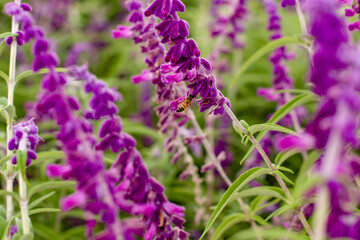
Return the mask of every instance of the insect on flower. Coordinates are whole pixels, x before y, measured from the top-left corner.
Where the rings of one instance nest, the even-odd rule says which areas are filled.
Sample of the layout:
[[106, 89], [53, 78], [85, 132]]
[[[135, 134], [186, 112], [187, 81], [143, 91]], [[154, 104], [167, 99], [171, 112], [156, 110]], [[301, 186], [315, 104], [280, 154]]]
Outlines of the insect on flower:
[[193, 96], [193, 95], [189, 93], [186, 97], [179, 105], [176, 111], [178, 112], [182, 112], [188, 108], [189, 108], [195, 96]]

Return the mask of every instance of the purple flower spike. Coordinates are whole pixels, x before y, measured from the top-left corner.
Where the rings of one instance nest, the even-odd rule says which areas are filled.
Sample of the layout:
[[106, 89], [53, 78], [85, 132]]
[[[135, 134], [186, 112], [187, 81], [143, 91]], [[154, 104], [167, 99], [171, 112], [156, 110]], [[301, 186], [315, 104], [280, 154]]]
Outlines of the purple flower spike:
[[62, 199], [61, 202], [61, 209], [64, 211], [68, 211], [76, 207], [79, 207], [84, 205], [86, 201], [86, 196], [83, 192], [78, 190], [77, 192]]
[[[21, 141], [25, 141], [25, 145], [27, 152], [27, 165], [30, 165], [31, 161], [37, 158], [37, 156], [35, 152], [36, 148], [39, 143], [44, 141], [38, 134], [38, 128], [35, 124], [33, 119], [31, 119], [23, 123], [20, 123], [14, 126], [14, 135], [10, 140], [8, 145], [8, 149], [11, 150], [25, 150], [18, 147], [20, 147], [20, 143]], [[17, 163], [15, 155], [12, 160], [12, 163], [15, 164]]]
[[281, 7], [286, 8], [284, 7], [291, 6], [295, 6], [296, 3], [295, 0], [282, 0], [281, 3]]
[[150, 17], [148, 16], [154, 15], [159, 18], [162, 19], [166, 19], [167, 17], [170, 13], [172, 14], [176, 12], [176, 11], [183, 12], [185, 11], [185, 5], [179, 0], [156, 0], [144, 11], [145, 16]]

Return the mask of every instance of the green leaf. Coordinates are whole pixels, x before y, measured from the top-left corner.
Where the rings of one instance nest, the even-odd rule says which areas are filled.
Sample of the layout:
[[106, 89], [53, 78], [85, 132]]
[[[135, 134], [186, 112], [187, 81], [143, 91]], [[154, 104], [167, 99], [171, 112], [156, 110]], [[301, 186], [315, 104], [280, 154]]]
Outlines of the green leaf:
[[[268, 202], [269, 196], [265, 202], [262, 202], [262, 204], [255, 206], [256, 207], [252, 209], [252, 213], [255, 214], [263, 209], [264, 209], [280, 202], [282, 200], [278, 199], [273, 199], [272, 201]], [[266, 204], [263, 204], [264, 203]]]
[[33, 209], [29, 211], [29, 216], [34, 214], [41, 213], [46, 213], [44, 212], [49, 213], [60, 212], [60, 209], [56, 208], [36, 208], [38, 209]]
[[304, 161], [300, 169], [296, 179], [295, 182], [295, 186], [293, 192], [294, 196], [300, 196], [299, 194], [309, 187], [309, 185], [314, 184], [317, 180], [319, 178], [312, 176], [311, 179], [308, 175], [308, 171], [320, 157], [322, 154], [322, 152], [318, 151], [315, 150], [310, 153]]
[[31, 166], [34, 165], [39, 164], [45, 162], [51, 162], [55, 161], [59, 159], [63, 159], [64, 157], [64, 153], [61, 151], [45, 151], [37, 154], [37, 159], [33, 161], [32, 160]]
[[1, 240], [4, 240], [6, 237], [7, 233], [9, 230], [13, 220], [14, 220], [14, 217], [13, 217], [7, 222], [2, 218], [0, 218], [0, 228]]
[[[269, 119], [268, 123], [276, 123], [282, 119], [284, 117], [291, 111], [297, 107], [306, 103], [312, 102], [317, 100], [317, 99], [316, 95], [311, 93], [312, 94], [302, 94], [295, 97], [291, 100], [285, 104], [273, 114], [273, 116]], [[247, 152], [240, 162], [240, 164], [244, 164], [243, 163], [251, 154], [255, 147], [252, 145]], [[259, 143], [264, 136], [268, 131], [262, 131], [257, 135], [256, 139]]]
[[4, 206], [5, 205], [0, 205], [0, 218], [2, 218], [6, 219], [6, 210]]
[[234, 182], [231, 185], [224, 194], [221, 199], [218, 203], [208, 222], [206, 227], [200, 239], [200, 240], [204, 237], [211, 227], [221, 212], [225, 207], [230, 200], [233, 195], [237, 192], [249, 182], [254, 179], [265, 174], [267, 174], [271, 173], [271, 170], [267, 168], [252, 168], [244, 173]]
[[256, 196], [262, 195], [260, 196], [267, 196], [277, 198], [282, 200], [286, 202], [287, 200], [285, 194], [282, 189], [278, 187], [268, 186], [259, 186], [261, 187], [250, 188], [237, 193], [231, 198], [234, 199], [241, 198], [245, 197]]
[[62, 240], [73, 239], [75, 239], [71, 237], [78, 235], [83, 236], [85, 231], [85, 227], [83, 226], [76, 226], [78, 227], [73, 227], [67, 230], [63, 233], [62, 232], [61, 238]]
[[277, 167], [277, 169], [288, 172], [294, 174], [294, 171], [289, 168], [281, 166]]
[[272, 171], [279, 176], [286, 182], [292, 185], [294, 185], [294, 184], [285, 174], [284, 175], [281, 171], [277, 170]]
[[230, 83], [229, 88], [231, 92], [236, 92], [238, 88], [238, 84], [240, 80], [242, 75], [255, 63], [261, 58], [267, 54], [280, 47], [286, 45], [290, 44], [294, 44], [303, 45], [304, 43], [305, 42], [298, 37], [282, 37], [284, 38], [277, 39], [270, 42], [261, 48], [250, 57], [242, 66], [236, 73]]
[[36, 235], [43, 239], [48, 240], [63, 240], [59, 234], [51, 228], [41, 224], [37, 222], [38, 223], [34, 224], [34, 230]]
[[9, 82], [9, 78], [7, 74], [2, 71], [0, 71], [0, 78], [4, 79], [7, 84]]
[[42, 183], [34, 186], [29, 189], [28, 194], [28, 199], [30, 199], [33, 195], [37, 193], [45, 190], [56, 189], [61, 189], [70, 187], [73, 188], [76, 184], [76, 182], [74, 181], [50, 181], [48, 182]]
[[313, 93], [309, 90], [305, 89], [280, 89], [282, 90], [278, 90], [273, 93], [277, 93], [275, 94], [280, 93], [288, 93], [297, 94], [301, 94], [308, 93], [306, 94]]
[[322, 152], [315, 150], [310, 153], [304, 161], [299, 171], [296, 181], [296, 183], [301, 183], [307, 176], [309, 170], [318, 159], [319, 159], [322, 154]]
[[258, 223], [263, 226], [266, 226], [270, 224], [264, 220], [261, 216], [257, 215], [253, 215], [252, 214], [251, 219], [256, 221]]
[[27, 179], [26, 174], [26, 170], [27, 154], [27, 150], [17, 150], [17, 154], [16, 152], [17, 158], [17, 164], [19, 168], [21, 175], [23, 179], [28, 186], [30, 186], [30, 184], [28, 180]]
[[[40, 75], [44, 74], [49, 73], [49, 69], [45, 68], [44, 68], [35, 72], [32, 70], [28, 70], [18, 75], [15, 80], [16, 83], [22, 79], [25, 78], [35, 75]], [[55, 68], [54, 71], [57, 72], [65, 72], [68, 70], [65, 68]]]
[[278, 166], [282, 165], [283, 162], [292, 156], [300, 152], [299, 151], [298, 149], [291, 149], [289, 150], [280, 152], [276, 157], [275, 160], [275, 164]]
[[264, 195], [263, 195], [259, 195], [253, 199], [250, 203], [250, 209], [252, 210], [256, 209], [259, 206], [264, 202], [269, 200], [272, 197]]
[[5, 40], [4, 40], [0, 42], [0, 56], [1, 56], [5, 49], [7, 45], [6, 44]]
[[11, 196], [16, 200], [19, 202], [20, 202], [20, 198], [18, 194], [17, 193], [4, 190], [0, 190], [0, 195], [7, 195]]
[[298, 202], [294, 202], [296, 203], [287, 204], [279, 208], [271, 214], [264, 220], [267, 221], [273, 217], [280, 215], [285, 212], [289, 210], [293, 209], [299, 206], [299, 203]]
[[15, 234], [12, 238], [12, 240], [33, 240], [34, 238], [33, 234], [29, 234], [23, 235], [19, 234]]
[[261, 231], [256, 232], [252, 229], [247, 229], [238, 232], [234, 235], [227, 239], [230, 240], [253, 240], [258, 238], [258, 236], [259, 236], [265, 239], [278, 240], [284, 239], [293, 240], [310, 240], [310, 238], [304, 234], [293, 232], [287, 229], [278, 227], [274, 227], [270, 228], [262, 228]]
[[12, 154], [13, 155], [6, 156], [0, 159], [0, 166], [6, 162], [10, 160], [11, 160], [14, 155]]
[[252, 135], [253, 135], [258, 132], [263, 131], [274, 131], [281, 132], [294, 135], [298, 135], [297, 133], [292, 130], [285, 127], [283, 127], [274, 123], [266, 123], [262, 124], [258, 124], [250, 126], [248, 129], [251, 134]]
[[19, 34], [15, 33], [15, 34], [11, 32], [4, 32], [6, 33], [1, 33], [0, 36], [0, 38], [5, 38], [13, 36], [17, 36]]
[[224, 232], [234, 225], [238, 223], [243, 222], [247, 220], [246, 215], [242, 213], [237, 213], [225, 217], [223, 218], [221, 223], [217, 228], [215, 231], [213, 237], [212, 235], [212, 240], [216, 240], [219, 239]]
[[35, 207], [42, 202], [48, 198], [55, 194], [55, 191], [54, 191], [50, 192], [50, 193], [40, 197], [41, 198], [38, 198], [34, 201], [29, 204], [28, 209], [30, 210]]
[[12, 105], [8, 105], [8, 103], [7, 98], [3, 97], [1, 97], [0, 100], [0, 112], [3, 117], [8, 121], [12, 121], [16, 115], [15, 112], [15, 107]]

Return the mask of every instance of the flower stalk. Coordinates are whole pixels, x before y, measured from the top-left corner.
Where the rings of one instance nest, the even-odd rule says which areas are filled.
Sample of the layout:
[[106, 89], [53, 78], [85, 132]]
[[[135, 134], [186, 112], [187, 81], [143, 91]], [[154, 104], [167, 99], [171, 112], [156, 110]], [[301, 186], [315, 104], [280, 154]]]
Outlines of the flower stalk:
[[[12, 41], [10, 49], [10, 53], [9, 72], [8, 77], [9, 75], [9, 81], [7, 82], [8, 92], [8, 105], [13, 105], [14, 99], [15, 78], [16, 72], [16, 67], [17, 45], [17, 41]], [[14, 172], [13, 164], [9, 161], [7, 161], [6, 166], [6, 191], [13, 192]], [[6, 220], [9, 221], [13, 215], [13, 201], [12, 196], [8, 195], [6, 197]], [[8, 144], [13, 134], [13, 119], [8, 115], [6, 132], [7, 130], [7, 144]], [[12, 26], [11, 33], [16, 34], [19, 28], [19, 23], [16, 21], [15, 16], [12, 16]], [[7, 156], [12, 155], [12, 151], [7, 148]], [[6, 240], [10, 240], [10, 231], [6, 237]], [[15, 3], [20, 5], [21, 0], [15, 0]]]
[[[271, 170], [275, 170], [274, 166], [273, 166], [271, 161], [267, 155], [264, 150], [252, 134], [249, 138], [249, 139], [262, 157], [265, 162], [267, 165]], [[226, 105], [225, 106], [224, 105], [225, 109], [226, 112], [232, 120], [236, 127], [241, 130], [244, 134], [248, 136], [248, 133], [244, 127], [239, 121], [235, 115], [230, 108]], [[280, 176], [276, 175], [275, 176], [275, 177], [280, 186], [284, 192], [287, 198], [290, 202], [294, 202], [295, 201], [284, 181]], [[311, 239], [315, 239], [314, 233], [313, 232], [303, 213], [299, 211], [299, 218], [304, 227], [306, 231], [309, 235]]]

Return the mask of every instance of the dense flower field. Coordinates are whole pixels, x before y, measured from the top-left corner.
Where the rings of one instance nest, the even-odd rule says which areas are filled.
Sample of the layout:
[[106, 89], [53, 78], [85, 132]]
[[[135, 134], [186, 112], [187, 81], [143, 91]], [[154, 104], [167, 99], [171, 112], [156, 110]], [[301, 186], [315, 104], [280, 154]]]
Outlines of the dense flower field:
[[0, 191], [0, 240], [142, 240], [229, 239], [233, 240], [298, 239], [310, 240], [343, 239], [360, 240], [360, 0], [71, 0], [0, 0], [0, 168], [2, 187]]

